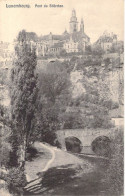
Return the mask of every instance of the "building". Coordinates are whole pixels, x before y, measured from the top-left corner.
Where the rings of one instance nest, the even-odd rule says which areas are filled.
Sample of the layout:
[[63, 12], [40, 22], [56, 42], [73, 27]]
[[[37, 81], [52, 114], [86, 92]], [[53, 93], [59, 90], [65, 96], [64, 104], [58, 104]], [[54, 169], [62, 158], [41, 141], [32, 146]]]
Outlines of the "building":
[[76, 14], [76, 12], [73, 8], [72, 13], [69, 23], [69, 33], [66, 29], [61, 35], [55, 35], [50, 32], [50, 34], [39, 37], [37, 43], [36, 42], [37, 51], [37, 55], [43, 56], [50, 55], [55, 55], [60, 54], [62, 50], [64, 50], [68, 53], [74, 53], [81, 52], [85, 51], [86, 47], [86, 46], [90, 45], [90, 38], [85, 34], [84, 29], [84, 23], [83, 19], [81, 19], [80, 28], [78, 28], [78, 22]]
[[101, 35], [97, 41], [96, 41], [95, 45], [99, 46], [105, 51], [109, 51], [113, 45], [117, 45], [117, 35], [113, 33], [109, 33], [106, 31], [105, 31], [102, 36]]
[[71, 36], [69, 41], [64, 43], [64, 45], [63, 46], [67, 53], [72, 53], [80, 51], [78, 49], [78, 42], [74, 42], [76, 41], [72, 39], [72, 36]]

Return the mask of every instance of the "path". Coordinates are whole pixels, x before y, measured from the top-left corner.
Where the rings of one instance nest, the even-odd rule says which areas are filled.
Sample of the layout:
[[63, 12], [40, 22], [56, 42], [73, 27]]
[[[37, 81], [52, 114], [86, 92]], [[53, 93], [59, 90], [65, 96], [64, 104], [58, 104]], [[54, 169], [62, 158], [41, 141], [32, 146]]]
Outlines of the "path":
[[43, 170], [42, 168], [42, 171], [46, 171], [53, 162], [55, 158], [55, 151], [53, 149], [46, 145], [41, 143], [38, 144], [38, 145], [43, 147], [44, 148], [45, 148], [50, 151], [52, 156], [50, 160], [49, 160], [44, 168]]
[[35, 142], [34, 145], [34, 146], [37, 150], [39, 152], [39, 156], [32, 161], [27, 161], [25, 165], [25, 169], [27, 181], [29, 182], [37, 178], [38, 178], [38, 177], [37, 173], [41, 171], [46, 171], [51, 163], [51, 161], [52, 163], [55, 157], [54, 151], [48, 147], [48, 146], [44, 144], [39, 142]]
[[[37, 141], [34, 145], [35, 148], [40, 152], [44, 151], [46, 153], [46, 157], [41, 155], [41, 156], [30, 163], [31, 162], [27, 162], [26, 165], [26, 172], [29, 178], [29, 182], [25, 189], [29, 191], [29, 190], [33, 190], [34, 191], [38, 189], [38, 187], [41, 187], [41, 178], [39, 178], [37, 174], [48, 170], [49, 168], [61, 166], [65, 166], [74, 165], [74, 167], [77, 167], [78, 165], [84, 169], [85, 173], [89, 171], [93, 168], [91, 164], [86, 160], [83, 160], [76, 156], [57, 148], [49, 145], [38, 142]], [[32, 170], [32, 174], [31, 172]]]

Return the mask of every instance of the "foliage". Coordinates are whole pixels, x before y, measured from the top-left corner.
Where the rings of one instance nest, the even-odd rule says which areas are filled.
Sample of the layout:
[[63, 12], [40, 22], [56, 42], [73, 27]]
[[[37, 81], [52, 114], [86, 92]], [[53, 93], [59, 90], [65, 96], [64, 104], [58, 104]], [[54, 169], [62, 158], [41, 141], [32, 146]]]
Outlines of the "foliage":
[[111, 147], [112, 159], [111, 159], [109, 167], [106, 173], [105, 174], [105, 182], [106, 182], [108, 186], [108, 190], [107, 195], [123, 195], [123, 188], [124, 182], [123, 184], [124, 168], [124, 152], [123, 131], [121, 128], [118, 132], [118, 129], [117, 131], [114, 138], [113, 139], [112, 145]]
[[110, 63], [110, 58], [105, 58], [107, 59], [104, 59], [105, 66], [107, 67], [111, 62]]
[[66, 129], [72, 129], [81, 128], [85, 128], [87, 125], [87, 118], [85, 122], [85, 120], [82, 116], [81, 112], [80, 111], [76, 109], [76, 111], [72, 112], [71, 111], [67, 112], [66, 113], [61, 115], [60, 113], [60, 122], [61, 120], [64, 124], [63, 128]]
[[86, 54], [88, 55], [92, 54], [92, 50], [90, 45], [88, 46], [86, 46], [85, 51]]
[[[87, 55], [84, 55], [80, 58], [77, 60], [77, 70], [83, 70], [85, 75], [87, 74], [87, 75], [91, 77], [92, 75], [96, 75], [91, 73], [93, 72], [96, 71], [96, 73], [99, 72], [102, 60], [102, 57], [98, 55], [92, 55], [94, 54], [89, 55], [85, 54]], [[89, 67], [90, 69], [87, 68]], [[91, 72], [89, 71], [91, 70]], [[89, 73], [90, 72], [90, 75]]]
[[7, 81], [7, 70], [1, 69], [0, 72], [0, 84], [2, 85], [6, 85]]
[[0, 163], [1, 167], [3, 165], [6, 167], [8, 167], [9, 161], [9, 153], [10, 153], [12, 149], [10, 144], [9, 141], [9, 137], [11, 132], [11, 128], [8, 126], [10, 125], [8, 119], [7, 111], [6, 108], [1, 105], [0, 106]]
[[[98, 88], [97, 87], [97, 83], [94, 83], [96, 84], [90, 82], [86, 79], [84, 78], [82, 82], [86, 90], [86, 93], [83, 94], [79, 97], [73, 100], [72, 101], [70, 106], [75, 108], [74, 111], [75, 112], [73, 115], [74, 117], [71, 121], [71, 115], [70, 118], [67, 118], [67, 121], [69, 125], [71, 124], [72, 126], [70, 127], [75, 128], [86, 128], [84, 127], [92, 128], [90, 127], [97, 128], [108, 128], [112, 127], [112, 125], [110, 121], [110, 117], [108, 116], [109, 110], [117, 106], [110, 100], [109, 99], [103, 100], [100, 97], [100, 92]], [[76, 121], [80, 123], [77, 123], [74, 127], [74, 124]]]
[[47, 74], [42, 74], [40, 79], [41, 81], [40, 80], [40, 85], [42, 85], [41, 87], [46, 98], [50, 100], [49, 101], [53, 103], [54, 105], [56, 101], [58, 98], [59, 100], [59, 98], [62, 94], [65, 89], [66, 89], [67, 81], [67, 80], [66, 76], [62, 75], [59, 73], [55, 74], [57, 73], [49, 73]]
[[63, 49], [62, 51], [61, 49], [59, 56], [64, 57], [67, 55], [67, 54], [65, 49]]
[[[40, 123], [41, 130], [43, 130], [43, 137], [46, 141], [47, 136], [51, 135], [54, 141], [55, 135], [54, 131], [53, 134], [53, 138], [50, 132], [52, 131], [64, 128], [64, 129], [83, 128], [87, 127], [89, 128], [93, 127], [94, 128], [110, 128], [113, 126], [110, 120], [109, 111], [115, 108], [119, 107], [118, 103], [114, 103], [111, 99], [110, 95], [110, 91], [108, 83], [106, 83], [104, 79], [106, 75], [106, 71], [101, 68], [102, 59], [104, 52], [103, 50], [100, 50], [99, 46], [95, 46], [97, 47], [93, 48], [91, 53], [89, 47], [88, 49], [90, 53], [83, 54], [82, 56], [75, 55], [68, 61], [61, 62], [57, 61], [53, 63], [48, 64], [46, 73], [39, 74], [40, 82], [39, 86], [40, 86], [40, 94], [41, 103], [43, 103], [41, 107], [39, 106], [41, 114], [43, 115], [40, 121], [42, 120], [42, 123]], [[69, 81], [70, 73], [73, 71], [80, 71], [84, 75], [83, 80], [80, 81], [86, 91], [81, 97], [72, 98], [70, 90], [71, 89], [71, 85]], [[105, 59], [105, 63], [109, 64], [109, 59]], [[64, 85], [64, 92], [61, 88], [63, 83]]]
[[11, 101], [11, 110], [13, 126], [12, 135], [12, 144], [16, 143], [16, 145], [21, 146], [22, 145], [24, 149], [23, 148], [24, 152], [27, 145], [28, 146], [32, 133], [33, 135], [34, 129], [34, 122], [36, 111], [36, 105], [38, 92], [37, 81], [37, 75], [35, 71], [36, 69], [37, 62], [35, 50], [33, 47], [31, 51], [31, 49], [30, 45], [26, 43], [26, 41], [27, 35], [25, 31], [21, 31], [23, 32], [20, 32], [18, 37], [18, 41], [19, 43], [21, 39], [22, 44], [18, 43], [16, 47], [15, 48], [16, 56], [17, 56], [14, 60], [14, 68], [12, 69], [11, 78], [11, 85], [10, 89]]
[[113, 102], [111, 99], [106, 101], [105, 100], [101, 100], [101, 103], [102, 105], [110, 110], [118, 108], [119, 106], [118, 102]]
[[[109, 118], [108, 114], [108, 110], [119, 107], [117, 103], [113, 103], [107, 96], [109, 93], [109, 87], [102, 81], [101, 83], [100, 78], [103, 74], [100, 69], [101, 62], [101, 58], [97, 53], [95, 56], [91, 55], [85, 55], [82, 57], [73, 56], [70, 61], [66, 61], [62, 62], [57, 61], [48, 65], [46, 73], [39, 74], [40, 82], [40, 87], [41, 101], [44, 105], [41, 109], [43, 116], [43, 125], [40, 126], [45, 128], [42, 130], [48, 130], [47, 132], [49, 135], [51, 130], [56, 130], [62, 128], [86, 128], [84, 127], [92, 128], [90, 127], [99, 128], [110, 128], [112, 125]], [[74, 99], [70, 96], [66, 96], [72, 94], [68, 92], [71, 87], [69, 80], [70, 73], [74, 70], [74, 66], [76, 70], [83, 70], [84, 77], [82, 81], [83, 85], [87, 92], [81, 96]], [[64, 91], [61, 90], [63, 83], [64, 85]], [[105, 94], [107, 98], [101, 99], [103, 98], [103, 94]], [[47, 131], [43, 131], [44, 133]]]
[[9, 171], [9, 172], [6, 178], [8, 188], [10, 193], [14, 194], [16, 196], [21, 196], [23, 192], [23, 188], [26, 184], [26, 178], [23, 170], [22, 170], [18, 168], [11, 168]]
[[6, 141], [5, 137], [4, 140], [2, 136], [2, 141], [0, 145], [0, 165], [5, 165], [3, 166], [8, 167], [10, 159], [9, 154], [10, 156], [11, 149], [12, 151], [10, 144]]
[[57, 146], [58, 145], [56, 141], [56, 132], [55, 134], [54, 130], [52, 131], [53, 130], [50, 131], [43, 131], [42, 136], [42, 141], [45, 142], [49, 143], [50, 145]]
[[35, 147], [31, 146], [29, 146], [26, 151], [26, 159], [27, 161], [31, 161], [32, 159], [37, 157], [38, 153], [37, 149]]
[[25, 30], [21, 30], [23, 31], [20, 31], [17, 38], [18, 42], [24, 43], [26, 41], [37, 41], [37, 37], [36, 33], [32, 32], [26, 32]]
[[10, 136], [9, 136], [8, 140], [11, 145], [12, 150], [9, 152], [9, 159], [8, 166], [9, 168], [14, 167], [18, 167], [19, 165], [19, 160], [18, 162], [19, 156], [18, 152], [20, 143], [18, 142], [19, 140], [18, 136], [18, 132], [16, 133], [15, 131], [13, 134], [13, 130], [15, 129], [11, 130]]
[[60, 124], [62, 123], [59, 118], [62, 113], [64, 114], [71, 98], [70, 87], [69, 74], [63, 65], [61, 64], [57, 61], [58, 62], [47, 64], [47, 69], [45, 73], [39, 73], [39, 89], [40, 87], [39, 94], [39, 108], [37, 112], [40, 119], [39, 121], [40, 123], [39, 127], [41, 131], [41, 136], [43, 140], [50, 143], [51, 144], [55, 145], [54, 140], [55, 142], [56, 136], [54, 132], [55, 131], [59, 129], [60, 129]]
[[93, 55], [99, 55], [100, 56], [104, 54], [104, 50], [102, 49], [100, 45], [94, 44], [96, 45], [93, 45], [92, 51]]
[[66, 60], [62, 62], [61, 65], [63, 68], [64, 69], [65, 69], [68, 74], [70, 74], [74, 67], [74, 63], [72, 63], [72, 60], [68, 61], [67, 62]]

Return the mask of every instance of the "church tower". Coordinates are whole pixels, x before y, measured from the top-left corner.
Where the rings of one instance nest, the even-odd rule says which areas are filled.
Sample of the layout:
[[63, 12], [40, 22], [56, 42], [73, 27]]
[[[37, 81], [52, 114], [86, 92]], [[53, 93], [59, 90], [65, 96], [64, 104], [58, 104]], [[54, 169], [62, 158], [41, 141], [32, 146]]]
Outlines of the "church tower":
[[83, 33], [84, 33], [84, 22], [82, 17], [80, 27], [80, 32]]
[[70, 33], [73, 33], [78, 31], [78, 24], [76, 14], [76, 12], [73, 8], [72, 13], [72, 15], [70, 19]]

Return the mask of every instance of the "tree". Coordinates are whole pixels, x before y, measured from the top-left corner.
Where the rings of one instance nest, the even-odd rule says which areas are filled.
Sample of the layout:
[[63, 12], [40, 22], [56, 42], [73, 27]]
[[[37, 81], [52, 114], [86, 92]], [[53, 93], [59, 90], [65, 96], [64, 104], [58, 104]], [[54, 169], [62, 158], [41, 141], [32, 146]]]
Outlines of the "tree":
[[9, 171], [9, 172], [6, 177], [7, 187], [10, 193], [16, 196], [18, 195], [19, 196], [23, 196], [24, 194], [23, 195], [24, 190], [23, 188], [25, 187], [27, 183], [26, 181], [26, 177], [23, 170], [20, 168], [11, 168]]
[[[56, 130], [60, 129], [60, 128], [63, 123], [60, 117], [60, 115], [65, 113], [68, 105], [71, 99], [70, 85], [69, 74], [63, 65], [58, 62], [56, 62], [47, 65], [47, 69], [45, 73], [39, 73], [39, 92], [40, 100], [39, 104], [38, 115], [40, 118], [40, 127], [42, 135], [43, 136], [41, 136], [43, 140], [52, 144], [54, 144], [54, 139], [56, 138], [55, 133]], [[53, 141], [51, 141], [46, 137], [49, 137], [51, 134], [51, 138]]]
[[1, 104], [0, 107], [0, 164], [1, 166], [5, 165], [3, 166], [7, 167], [9, 163], [9, 154], [11, 150], [11, 146], [9, 142], [9, 135], [10, 137], [11, 130], [7, 114], [7, 112], [6, 108], [4, 108]]
[[66, 55], [67, 57], [67, 53], [65, 49], [63, 49], [62, 51], [61, 49], [59, 56], [65, 57]]
[[100, 45], [93, 45], [92, 50], [93, 55], [97, 55], [100, 56], [104, 54], [105, 53], [103, 49], [102, 49]]
[[[11, 99], [11, 110], [13, 126], [12, 135], [13, 140], [16, 145], [18, 145], [18, 153], [20, 164], [24, 163], [25, 159], [26, 148], [29, 144], [31, 136], [34, 132], [34, 122], [36, 111], [36, 105], [38, 92], [37, 81], [36, 67], [37, 63], [35, 48], [31, 49], [30, 45], [26, 43], [26, 33], [23, 29], [23, 31], [19, 33], [18, 39], [18, 43], [15, 48], [16, 56], [14, 60], [14, 68], [12, 69], [11, 78], [11, 87], [10, 91]], [[20, 43], [21, 40], [21, 45]]]
[[19, 32], [18, 36], [17, 40], [18, 38], [18, 43], [19, 41], [22, 45], [25, 41], [32, 41], [30, 40], [35, 41], [37, 41], [37, 37], [36, 33], [32, 32], [27, 32], [24, 30], [23, 30]]

